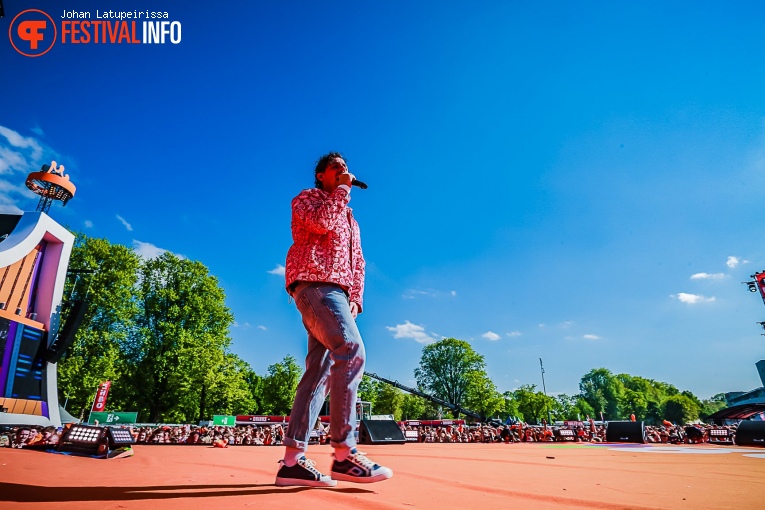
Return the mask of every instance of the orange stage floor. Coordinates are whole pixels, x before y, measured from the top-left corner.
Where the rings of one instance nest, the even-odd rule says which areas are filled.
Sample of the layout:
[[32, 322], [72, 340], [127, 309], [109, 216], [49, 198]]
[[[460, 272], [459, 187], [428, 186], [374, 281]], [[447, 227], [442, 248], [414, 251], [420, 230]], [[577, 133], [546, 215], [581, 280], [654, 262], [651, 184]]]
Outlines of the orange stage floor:
[[[281, 447], [233, 447], [225, 449], [194, 446], [136, 446], [133, 458], [103, 460], [24, 450], [0, 449], [0, 506], [3, 510], [39, 508], [72, 509], [234, 509], [238, 508], [281, 509], [425, 509], [574, 508], [629, 509], [657, 508], [682, 509], [765, 508], [765, 449], [720, 446], [591, 445], [559, 444], [431, 444], [377, 445], [361, 447], [373, 459], [394, 469], [393, 479], [370, 485], [343, 483], [332, 489], [282, 488], [272, 485], [282, 451]], [[331, 449], [327, 446], [312, 446], [310, 452], [320, 470], [329, 471]]]

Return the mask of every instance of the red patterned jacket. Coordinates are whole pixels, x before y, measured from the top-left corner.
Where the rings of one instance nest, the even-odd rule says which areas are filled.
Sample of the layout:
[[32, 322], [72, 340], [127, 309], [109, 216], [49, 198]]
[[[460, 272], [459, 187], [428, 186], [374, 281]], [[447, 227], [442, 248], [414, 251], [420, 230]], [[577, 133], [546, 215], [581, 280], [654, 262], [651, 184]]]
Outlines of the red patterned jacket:
[[331, 194], [317, 188], [305, 189], [292, 200], [292, 231], [293, 243], [288, 252], [286, 262], [286, 287], [297, 281], [314, 281], [335, 283], [344, 288], [349, 294], [351, 301], [357, 303], [360, 313], [363, 307], [365, 263], [361, 247], [359, 225], [353, 217], [351, 208], [347, 206], [350, 196], [348, 187], [337, 187]]

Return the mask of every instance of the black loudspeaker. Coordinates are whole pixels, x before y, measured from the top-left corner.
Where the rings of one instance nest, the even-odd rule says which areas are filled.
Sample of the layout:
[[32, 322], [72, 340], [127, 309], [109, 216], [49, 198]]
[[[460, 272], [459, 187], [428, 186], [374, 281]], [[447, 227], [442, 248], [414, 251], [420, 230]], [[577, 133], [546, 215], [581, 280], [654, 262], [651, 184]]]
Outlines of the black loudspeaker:
[[609, 421], [606, 428], [606, 442], [617, 442], [640, 443], [645, 443], [645, 432], [643, 422], [621, 421]]
[[359, 429], [359, 444], [406, 444], [406, 439], [398, 424], [393, 420], [362, 420]]
[[81, 425], [73, 425], [65, 430], [60, 439], [57, 450], [61, 452], [67, 452], [86, 455], [97, 456], [105, 456], [112, 450], [122, 447], [131, 445], [135, 443], [134, 439], [127, 429]]
[[704, 436], [703, 432], [697, 428], [692, 426], [688, 426], [684, 428], [684, 430], [686, 435], [689, 440], [696, 441], [702, 441]]
[[735, 435], [735, 444], [741, 446], [765, 446], [765, 421], [756, 421], [746, 420], [739, 423]]
[[77, 332], [83, 320], [88, 308], [88, 302], [83, 300], [73, 302], [65, 321], [57, 337], [47, 350], [44, 357], [47, 362], [52, 363], [57, 363], [74, 341]]

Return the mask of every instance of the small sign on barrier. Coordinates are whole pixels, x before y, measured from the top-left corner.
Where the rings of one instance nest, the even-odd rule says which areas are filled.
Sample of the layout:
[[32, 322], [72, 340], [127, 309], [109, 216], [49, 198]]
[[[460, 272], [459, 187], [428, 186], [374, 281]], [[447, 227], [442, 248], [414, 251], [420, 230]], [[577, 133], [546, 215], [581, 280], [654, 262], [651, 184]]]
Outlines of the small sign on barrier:
[[100, 425], [118, 425], [133, 424], [137, 422], [137, 412], [91, 412], [88, 421], [89, 424], [94, 424], [97, 419]]
[[222, 415], [213, 415], [213, 426], [236, 426], [236, 416]]

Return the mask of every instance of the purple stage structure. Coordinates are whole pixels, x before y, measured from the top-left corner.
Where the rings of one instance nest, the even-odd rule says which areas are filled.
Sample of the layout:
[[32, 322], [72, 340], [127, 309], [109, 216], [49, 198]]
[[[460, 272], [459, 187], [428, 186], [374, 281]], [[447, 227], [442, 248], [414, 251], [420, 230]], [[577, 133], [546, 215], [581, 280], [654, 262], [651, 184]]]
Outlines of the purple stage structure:
[[22, 214], [0, 214], [0, 424], [56, 426], [61, 425], [57, 392], [56, 364], [45, 362], [46, 351], [58, 334], [62, 299], [69, 260], [75, 236], [42, 212], [26, 212]]

